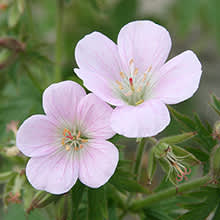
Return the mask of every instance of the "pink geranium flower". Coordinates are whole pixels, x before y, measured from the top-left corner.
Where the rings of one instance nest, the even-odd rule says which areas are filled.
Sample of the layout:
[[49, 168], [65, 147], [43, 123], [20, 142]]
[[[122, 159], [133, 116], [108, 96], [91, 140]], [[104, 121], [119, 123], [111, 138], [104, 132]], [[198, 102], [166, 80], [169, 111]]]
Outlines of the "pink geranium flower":
[[116, 106], [111, 117], [111, 125], [114, 131], [128, 137], [141, 137], [154, 136], [163, 130], [170, 123], [170, 117], [166, 104], [175, 104], [183, 101], [189, 98], [194, 94], [198, 87], [201, 75], [201, 65], [196, 55], [191, 51], [186, 51], [165, 63], [171, 48], [171, 41], [169, 33], [165, 28], [150, 21], [134, 21], [124, 26], [121, 30], [118, 36], [117, 45], [101, 33], [95, 32], [85, 36], [76, 46], [75, 55], [79, 69], [74, 69], [78, 76], [83, 80], [86, 87], [106, 102]]
[[27, 178], [34, 187], [39, 190], [44, 190], [54, 194], [59, 194], [67, 192], [74, 185], [78, 178], [81, 182], [90, 187], [96, 188], [106, 183], [113, 174], [116, 168], [118, 161], [118, 150], [113, 144], [105, 140], [115, 135], [110, 126], [110, 116], [112, 113], [112, 108], [93, 94], [86, 94], [83, 88], [77, 84], [71, 81], [64, 81], [64, 82], [53, 84], [46, 89], [43, 95], [43, 107], [46, 115], [33, 115], [24, 122], [19, 129], [17, 135], [17, 147], [27, 156], [31, 157], [27, 165], [26, 170]]

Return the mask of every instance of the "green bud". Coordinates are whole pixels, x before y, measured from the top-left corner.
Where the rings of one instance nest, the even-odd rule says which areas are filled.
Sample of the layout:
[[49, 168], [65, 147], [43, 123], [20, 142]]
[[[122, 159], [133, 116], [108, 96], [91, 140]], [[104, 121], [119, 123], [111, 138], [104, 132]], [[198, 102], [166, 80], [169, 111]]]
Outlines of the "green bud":
[[211, 156], [211, 174], [212, 174], [214, 179], [219, 179], [220, 177], [220, 145], [217, 145], [213, 150]]
[[148, 184], [151, 184], [151, 182], [153, 178], [154, 174], [156, 170], [156, 164], [157, 166], [155, 155], [153, 148], [150, 151], [148, 159], [147, 172], [147, 178]]
[[184, 133], [179, 135], [175, 135], [163, 138], [158, 142], [162, 143], [171, 144], [176, 144], [181, 143], [188, 140], [189, 139], [193, 137], [198, 133], [194, 132], [186, 132], [188, 133]]
[[220, 139], [220, 121], [217, 121], [214, 125], [214, 132], [213, 136], [216, 138]]

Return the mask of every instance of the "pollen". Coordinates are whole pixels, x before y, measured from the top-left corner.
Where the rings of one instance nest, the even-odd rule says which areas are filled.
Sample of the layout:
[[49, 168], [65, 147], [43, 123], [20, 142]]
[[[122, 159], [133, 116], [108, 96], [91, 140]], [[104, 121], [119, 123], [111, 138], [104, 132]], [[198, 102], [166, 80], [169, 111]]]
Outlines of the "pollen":
[[146, 80], [147, 76], [146, 72], [145, 74], [144, 72], [144, 76], [142, 80], [144, 82]]
[[138, 73], [138, 68], [135, 68], [134, 75], [135, 77]]
[[67, 151], [69, 151], [71, 147], [70, 145], [65, 145], [66, 152]]
[[120, 72], [120, 75], [124, 80], [125, 76], [123, 72]]
[[129, 62], [129, 65], [131, 65], [135, 62], [134, 61], [132, 58]]
[[123, 88], [123, 86], [121, 82], [117, 80], [116, 81], [117, 85], [118, 84], [120, 90], [124, 89]]
[[152, 69], [152, 65], [148, 68], [147, 72], [149, 73]]
[[82, 149], [83, 147], [82, 143], [81, 145], [80, 143], [79, 148]]
[[135, 103], [136, 106], [144, 102], [144, 100], [142, 99], [138, 101]]
[[81, 132], [79, 130], [78, 133], [76, 137], [76, 139], [79, 139], [81, 134]]

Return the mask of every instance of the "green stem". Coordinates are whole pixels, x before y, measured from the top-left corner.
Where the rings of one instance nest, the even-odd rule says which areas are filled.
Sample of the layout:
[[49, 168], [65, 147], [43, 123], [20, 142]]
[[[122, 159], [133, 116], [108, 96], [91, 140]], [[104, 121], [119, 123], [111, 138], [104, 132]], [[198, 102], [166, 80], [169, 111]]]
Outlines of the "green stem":
[[138, 146], [136, 155], [136, 159], [133, 172], [135, 176], [135, 180], [137, 180], [137, 182], [140, 178], [141, 165], [143, 152], [144, 152], [146, 140], [147, 140], [146, 138], [142, 138]]
[[211, 177], [209, 176], [205, 176], [203, 177], [202, 177], [192, 181], [178, 185], [178, 187], [172, 187], [168, 189], [154, 194], [149, 196], [146, 198], [141, 200], [137, 200], [132, 203], [129, 207], [129, 211], [130, 210], [135, 212], [142, 208], [146, 207], [149, 205], [153, 205], [151, 204], [159, 202], [162, 200], [168, 199], [173, 196], [174, 196], [178, 193], [189, 191], [195, 188], [197, 188], [207, 183], [211, 180]]
[[62, 77], [61, 74], [62, 55], [62, 51], [63, 33], [63, 23], [64, 5], [64, 0], [56, 0], [57, 4], [57, 9], [56, 20], [56, 42], [55, 65], [55, 80], [56, 82], [60, 81]]

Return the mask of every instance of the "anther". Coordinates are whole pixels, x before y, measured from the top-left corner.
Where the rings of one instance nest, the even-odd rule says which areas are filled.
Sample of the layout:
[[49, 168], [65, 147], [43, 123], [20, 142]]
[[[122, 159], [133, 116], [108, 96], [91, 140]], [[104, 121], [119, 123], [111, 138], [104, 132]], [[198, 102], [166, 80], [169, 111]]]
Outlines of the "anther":
[[66, 145], [65, 148], [68, 152], [70, 149], [70, 145]]
[[80, 147], [76, 146], [73, 148], [77, 151], [80, 149], [78, 148]]
[[123, 88], [122, 83], [120, 81], [116, 80], [116, 82], [118, 85], [120, 90], [124, 89]]
[[142, 88], [141, 85], [137, 90], [137, 92], [141, 92]]
[[147, 75], [148, 74], [144, 73], [144, 76], [142, 80], [144, 82], [146, 79]]
[[87, 143], [89, 141], [86, 139], [81, 139], [82, 144], [83, 143]]
[[61, 139], [63, 140], [61, 142], [63, 146], [65, 143], [66, 138], [65, 137]]
[[125, 76], [123, 72], [120, 72], [120, 75], [124, 80]]
[[134, 61], [132, 58], [129, 62], [129, 65], [131, 65], [135, 62]]
[[79, 130], [78, 133], [76, 137], [76, 139], [79, 139], [81, 134], [81, 132]]
[[135, 68], [134, 75], [135, 77], [138, 73], [138, 68]]
[[137, 105], [138, 105], [144, 102], [144, 100], [142, 99], [138, 101], [134, 104]]
[[150, 72], [152, 69], [152, 65], [148, 68], [147, 72]]
[[81, 144], [79, 146], [81, 150], [83, 147], [83, 145]]

